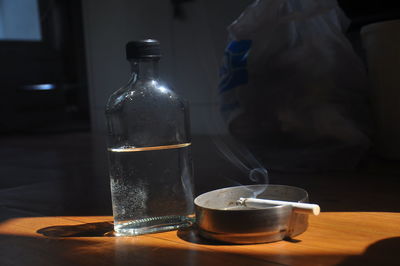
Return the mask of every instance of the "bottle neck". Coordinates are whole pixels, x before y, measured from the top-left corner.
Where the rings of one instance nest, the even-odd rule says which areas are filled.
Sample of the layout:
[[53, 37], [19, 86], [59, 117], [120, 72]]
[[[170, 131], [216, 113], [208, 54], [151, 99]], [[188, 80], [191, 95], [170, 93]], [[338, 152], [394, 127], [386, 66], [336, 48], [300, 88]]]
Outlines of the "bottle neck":
[[158, 79], [158, 64], [159, 58], [155, 58], [153, 59], [131, 59], [130, 61], [131, 67], [131, 71], [132, 75], [134, 75], [136, 80], [138, 79], [151, 80]]

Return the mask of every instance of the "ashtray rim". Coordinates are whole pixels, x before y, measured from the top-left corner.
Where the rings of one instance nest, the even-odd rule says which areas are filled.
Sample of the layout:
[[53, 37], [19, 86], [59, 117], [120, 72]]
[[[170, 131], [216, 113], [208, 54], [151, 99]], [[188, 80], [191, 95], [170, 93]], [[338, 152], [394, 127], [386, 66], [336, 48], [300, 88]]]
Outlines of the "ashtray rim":
[[286, 185], [272, 184], [256, 184], [252, 185], [241, 185], [221, 188], [219, 189], [213, 190], [203, 193], [199, 195], [194, 199], [194, 203], [195, 205], [204, 209], [216, 211], [221, 211], [225, 212], [230, 211], [260, 211], [260, 210], [264, 211], [268, 209], [275, 209], [284, 208], [288, 206], [280, 205], [273, 206], [262, 208], [257, 209], [251, 208], [235, 209], [217, 208], [207, 207], [203, 204], [200, 204], [200, 202], [203, 198], [208, 196], [211, 194], [217, 193], [220, 191], [228, 190], [230, 189], [242, 187], [247, 187], [247, 188], [264, 186], [269, 187], [269, 186], [276, 187], [284, 187], [292, 189], [295, 189], [302, 192], [305, 196], [301, 199], [296, 202], [304, 202], [308, 200], [309, 196], [308, 192], [304, 189], [299, 187]]

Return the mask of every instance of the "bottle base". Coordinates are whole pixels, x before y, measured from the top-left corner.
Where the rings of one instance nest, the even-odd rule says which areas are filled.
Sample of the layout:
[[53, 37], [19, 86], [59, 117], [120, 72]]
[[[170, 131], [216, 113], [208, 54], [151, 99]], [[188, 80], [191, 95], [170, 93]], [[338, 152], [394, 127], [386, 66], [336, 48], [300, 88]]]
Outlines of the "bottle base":
[[115, 221], [114, 226], [115, 236], [134, 236], [146, 234], [176, 230], [182, 228], [186, 228], [191, 226], [195, 221], [193, 217], [183, 216], [164, 216], [160, 217], [153, 217], [135, 220], [129, 221]]

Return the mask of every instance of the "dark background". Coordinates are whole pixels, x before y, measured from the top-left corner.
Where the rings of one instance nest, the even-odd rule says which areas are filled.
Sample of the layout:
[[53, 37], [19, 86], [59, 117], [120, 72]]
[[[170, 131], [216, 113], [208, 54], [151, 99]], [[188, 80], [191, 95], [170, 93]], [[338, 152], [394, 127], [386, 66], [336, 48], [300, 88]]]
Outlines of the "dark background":
[[[99, 147], [103, 147], [103, 132], [97, 129], [94, 115], [96, 108], [90, 108], [94, 100], [89, 97], [89, 90], [87, 52], [92, 53], [84, 37], [92, 33], [84, 25], [84, 1], [39, 0], [42, 34], [43, 40], [39, 42], [0, 40], [0, 84], [2, 99], [0, 107], [0, 219], [22, 216], [41, 215], [112, 215], [107, 175], [104, 165], [98, 161]], [[300, 186], [308, 190], [313, 201], [320, 203], [323, 211], [399, 211], [398, 187], [400, 174], [399, 162], [380, 158], [372, 150], [369, 155], [355, 171], [335, 173], [301, 174], [278, 172], [270, 172], [270, 182]], [[219, 155], [210, 138], [200, 130], [194, 130], [193, 148], [197, 194], [216, 188], [236, 184], [227, 177], [240, 175], [237, 169]], [[356, 1], [344, 0], [338, 2], [352, 21], [348, 34], [358, 54], [365, 58], [358, 33], [361, 27], [370, 23], [400, 18], [400, 9], [395, 1]], [[156, 12], [168, 12], [168, 16], [184, 25], [190, 18], [190, 12], [186, 12], [186, 5], [194, 5], [194, 1], [171, 1], [163, 5], [170, 5], [170, 9]], [[55, 89], [48, 91], [29, 90], [29, 86], [34, 84], [54, 84]], [[227, 22], [238, 16], [241, 12], [232, 12], [227, 9]], [[149, 17], [154, 12], [149, 8]], [[181, 36], [183, 40], [192, 36]], [[99, 61], [108, 64], [106, 59]]]

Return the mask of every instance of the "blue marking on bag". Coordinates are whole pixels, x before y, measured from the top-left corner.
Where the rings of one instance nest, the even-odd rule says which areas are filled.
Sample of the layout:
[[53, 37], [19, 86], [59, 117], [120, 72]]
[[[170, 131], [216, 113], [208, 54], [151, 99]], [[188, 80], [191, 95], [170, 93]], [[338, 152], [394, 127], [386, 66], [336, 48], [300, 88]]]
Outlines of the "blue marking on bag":
[[246, 84], [248, 82], [247, 59], [248, 55], [252, 42], [251, 40], [242, 40], [238, 41], [231, 41], [227, 47], [224, 54], [224, 60], [223, 64], [220, 69], [220, 75], [219, 92], [221, 93], [232, 89], [242, 84]]
[[220, 110], [223, 118], [227, 121], [231, 120], [240, 112], [241, 108], [239, 101], [235, 92], [235, 88], [241, 85], [247, 84], [248, 80], [247, 59], [252, 42], [251, 40], [243, 40], [239, 41], [231, 41], [225, 51], [223, 64], [220, 69], [220, 75], [219, 92], [221, 101], [220, 104]]

